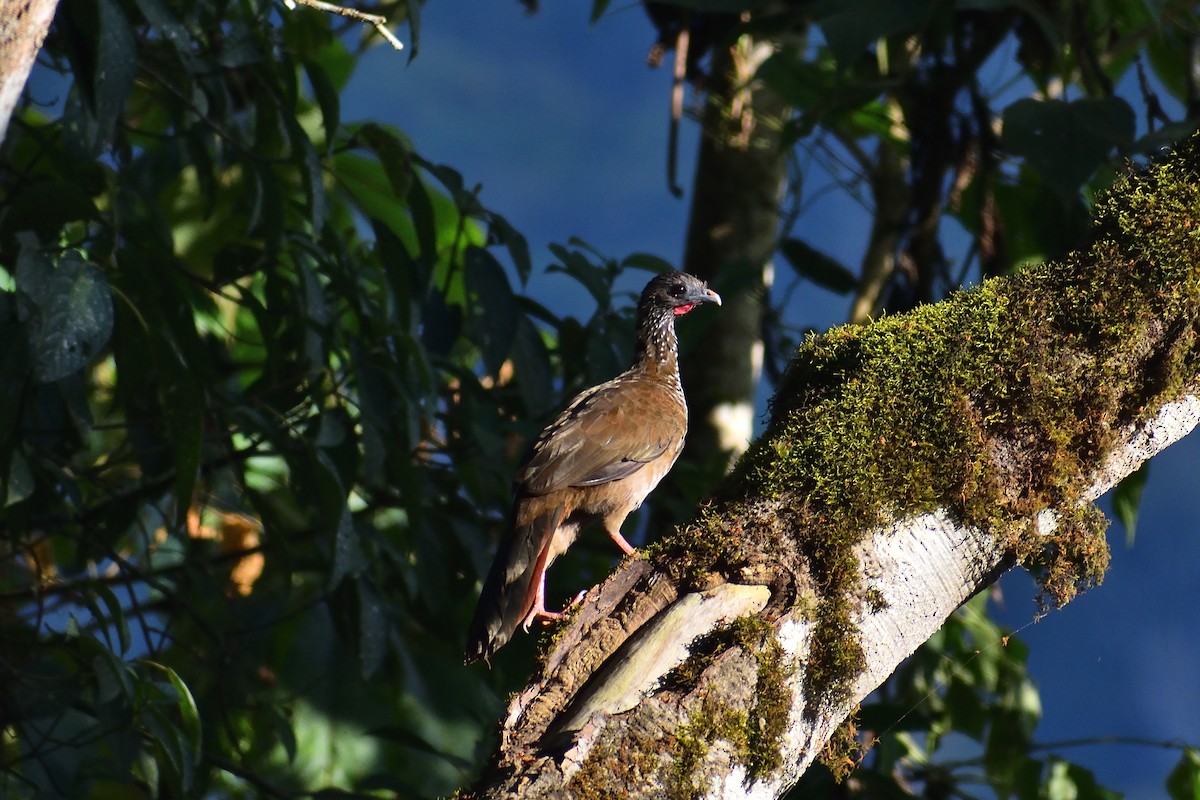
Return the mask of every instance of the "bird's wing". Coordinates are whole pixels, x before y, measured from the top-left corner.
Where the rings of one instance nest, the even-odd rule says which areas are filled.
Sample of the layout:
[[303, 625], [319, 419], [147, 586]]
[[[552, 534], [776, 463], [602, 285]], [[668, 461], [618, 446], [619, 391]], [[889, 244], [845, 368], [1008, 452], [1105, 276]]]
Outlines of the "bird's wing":
[[633, 391], [617, 382], [609, 382], [582, 394], [542, 433], [516, 477], [518, 488], [527, 494], [541, 495], [567, 487], [593, 486], [626, 477], [661, 455], [685, 434], [686, 422], [682, 405], [657, 393]]

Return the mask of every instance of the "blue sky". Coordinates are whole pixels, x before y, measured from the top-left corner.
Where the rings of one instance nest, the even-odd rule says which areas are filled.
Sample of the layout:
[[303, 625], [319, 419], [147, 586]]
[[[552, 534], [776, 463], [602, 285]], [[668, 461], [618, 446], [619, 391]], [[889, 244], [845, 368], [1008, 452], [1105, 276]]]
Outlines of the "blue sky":
[[[588, 26], [589, 4], [545, 1], [539, 14], [527, 16], [516, 1], [435, 0], [423, 8], [421, 52], [411, 65], [384, 47], [371, 51], [344, 99], [343, 118], [381, 118], [405, 130], [422, 156], [458, 168], [468, 185], [483, 184], [482, 202], [501, 213], [529, 237], [537, 269], [528, 291], [544, 303], [578, 303], [565, 278], [539, 273], [551, 260], [545, 245], [577, 235], [613, 257], [646, 250], [679, 264], [686, 225], [687, 199], [677, 200], [666, 190], [665, 169], [669, 73], [643, 64], [654, 34], [638, 5], [617, 5], [597, 26]], [[1196, 492], [1200, 442], [1193, 436], [1155, 460], [1145, 494], [1136, 544], [1127, 549], [1120, 527], [1112, 528], [1113, 563], [1104, 585], [1020, 632], [1031, 649], [1031, 668], [1043, 694], [1044, 717], [1036, 737], [1044, 743], [1112, 735], [1200, 743], [1200, 604], [1196, 597], [1195, 565], [1200, 562], [1200, 492]], [[1162, 781], [1179, 754], [1162, 748], [1107, 745], [1063, 750], [1062, 755], [1094, 770], [1105, 785], [1139, 799], [1166, 796]], [[799, 232], [844, 263], [857, 263], [869, 221], [856, 202], [828, 195], [800, 218]], [[804, 325], [823, 327], [846, 320], [849, 301], [805, 287], [793, 311]], [[1020, 573], [1004, 578], [1002, 620], [1014, 628], [1033, 620], [1032, 583]], [[695, 125], [685, 124], [679, 176], [688, 187], [694, 167]], [[791, 279], [786, 266], [778, 266], [781, 283]]]

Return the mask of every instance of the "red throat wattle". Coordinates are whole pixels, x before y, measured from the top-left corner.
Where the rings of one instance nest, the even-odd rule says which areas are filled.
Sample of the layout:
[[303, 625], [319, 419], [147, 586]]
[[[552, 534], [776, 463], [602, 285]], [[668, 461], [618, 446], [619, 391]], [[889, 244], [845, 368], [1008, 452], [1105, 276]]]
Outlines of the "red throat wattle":
[[679, 306], [673, 308], [673, 313], [677, 316], [681, 316], [691, 311], [695, 308], [696, 304], [687, 304]]

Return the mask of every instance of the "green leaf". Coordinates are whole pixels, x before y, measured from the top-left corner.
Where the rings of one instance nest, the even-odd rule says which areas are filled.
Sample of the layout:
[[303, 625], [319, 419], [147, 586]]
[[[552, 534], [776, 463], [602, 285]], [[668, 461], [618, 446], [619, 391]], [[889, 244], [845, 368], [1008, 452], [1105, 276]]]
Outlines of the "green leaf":
[[471, 297], [472, 315], [477, 324], [476, 337], [486, 369], [493, 375], [498, 374], [511, 350], [517, 326], [517, 309], [514, 295], [503, 268], [491, 253], [482, 247], [468, 247], [465, 260], [467, 282]]
[[158, 343], [153, 349], [160, 378], [161, 399], [168, 429], [175, 473], [174, 486], [176, 505], [176, 524], [183, 526], [199, 473], [203, 450], [205, 394], [194, 371], [180, 361], [175, 349], [164, 343]]
[[438, 231], [433, 202], [430, 196], [430, 191], [423, 181], [414, 174], [412, 183], [407, 196], [421, 256], [431, 265], [437, 263], [437, 251]]
[[356, 582], [359, 609], [358, 642], [359, 659], [363, 678], [368, 680], [378, 671], [387, 653], [388, 636], [390, 629], [388, 616], [383, 607], [379, 597], [366, 580], [360, 580]]
[[284, 114], [284, 119], [287, 124], [294, 158], [296, 158], [301, 169], [309, 216], [313, 231], [318, 232], [323, 228], [328, 209], [324, 186], [324, 175], [319, 156], [307, 134], [294, 116]]
[[22, 244], [16, 271], [17, 290], [29, 301], [21, 307], [22, 317], [27, 323], [30, 351], [37, 380], [44, 383], [58, 380], [80, 369], [97, 356], [111, 336], [113, 324], [112, 298], [103, 274], [97, 266], [73, 251], [64, 254], [56, 265], [26, 237], [22, 237]]
[[551, 243], [548, 248], [559, 260], [561, 264], [552, 264], [548, 269], [555, 272], [565, 272], [581, 284], [593, 297], [601, 309], [607, 309], [611, 304], [611, 281], [606, 269], [602, 266], [593, 263], [584, 255], [577, 250], [573, 250], [556, 243]]
[[1183, 752], [1179, 761], [1169, 774], [1166, 780], [1166, 787], [1171, 800], [1200, 800], [1200, 750], [1190, 747]]
[[193, 39], [188, 29], [161, 0], [135, 0], [136, 5], [146, 19], [163, 38], [169, 42], [182, 61], [191, 72], [194, 67], [194, 59], [191, 48]]
[[197, 705], [193, 696], [187, 685], [173, 669], [167, 665], [149, 660], [145, 660], [141, 662], [165, 673], [176, 694], [176, 706], [182, 722], [186, 742], [190, 744], [189, 751], [193, 762], [198, 761], [201, 755], [202, 735], [201, 721]]
[[780, 246], [781, 252], [799, 276], [838, 294], [845, 295], [854, 291], [858, 285], [858, 280], [853, 273], [833, 258], [817, 250], [802, 240], [796, 239], [785, 239]]
[[253, 172], [254, 201], [246, 222], [246, 232], [257, 231], [268, 254], [274, 255], [282, 249], [285, 214], [284, 195], [280, 179], [273, 165], [269, 164], [257, 164]]
[[665, 0], [662, 4], [682, 7], [704, 13], [727, 13], [734, 14], [745, 11], [751, 11], [767, 4], [770, 0]]
[[421, 17], [421, 3], [410, 0], [404, 4], [408, 17], [408, 22], [410, 34], [410, 40], [408, 43], [408, 63], [412, 63], [418, 54], [420, 49]]
[[25, 500], [33, 493], [35, 486], [34, 479], [27, 460], [19, 450], [13, 450], [4, 484], [5, 488], [4, 507], [10, 506]]
[[1114, 513], [1125, 529], [1126, 545], [1131, 547], [1135, 540], [1138, 511], [1148, 475], [1150, 461], [1146, 461], [1135, 471], [1123, 479], [1113, 490], [1112, 499]]
[[97, 643], [95, 647], [96, 654], [90, 662], [96, 678], [96, 700], [100, 703], [106, 703], [120, 698], [126, 701], [132, 700], [136, 693], [135, 677], [126, 663], [115, 654]]
[[279, 744], [283, 749], [288, 764], [295, 762], [298, 745], [295, 731], [292, 721], [272, 705], [268, 705], [263, 712], [269, 715], [272, 730]]
[[87, 595], [87, 602], [98, 622], [103, 623], [106, 636], [108, 627], [113, 627], [117, 631], [119, 648], [113, 648], [109, 641], [109, 648], [123, 655], [129, 651], [131, 644], [130, 631], [121, 604], [111, 590], [102, 584], [92, 584], [91, 591], [106, 606], [107, 615], [100, 614], [91, 597]]
[[1013, 155], [1023, 157], [1066, 202], [1074, 200], [1083, 184], [1109, 156], [1114, 148], [1127, 146], [1132, 142], [1134, 133], [1134, 114], [1128, 103], [1123, 99], [1112, 97], [1099, 99], [1083, 99], [1074, 101], [1022, 99], [1008, 106], [1003, 113], [1002, 139], [1005, 146]]
[[518, 319], [514, 337], [512, 355], [519, 388], [526, 411], [531, 414], [540, 412], [554, 396], [553, 372], [549, 352], [538, 330], [527, 316], [521, 315]]
[[999, 710], [992, 716], [992, 721], [985, 743], [983, 758], [984, 767], [990, 781], [995, 785], [1003, 787], [1009, 784], [1017, 773], [1020, 763], [1026, 758], [1030, 743], [1026, 724], [1019, 713], [1007, 710]]
[[1047, 800], [1120, 800], [1121, 794], [1102, 788], [1096, 781], [1092, 772], [1080, 766], [1058, 758], [1052, 758], [1042, 790], [1041, 796]]
[[869, 45], [886, 36], [911, 33], [920, 30], [933, 12], [939, 0], [909, 0], [903, 3], [892, 0], [819, 0], [811, 5], [812, 18], [820, 27], [839, 66], [845, 68], [856, 62]]
[[102, 142], [111, 143], [133, 83], [137, 68], [138, 46], [132, 30], [119, 6], [111, 0], [99, 0], [99, 29], [97, 33], [96, 67], [94, 77], [95, 112], [99, 137]]
[[363, 126], [357, 131], [357, 135], [376, 155], [395, 196], [393, 202], [405, 203], [414, 180], [411, 148], [406, 140], [396, 132], [378, 124], [371, 123]]
[[532, 272], [532, 264], [527, 239], [518, 231], [501, 215], [491, 212], [488, 216], [489, 226], [489, 234], [500, 244], [506, 247], [522, 284], [527, 282]]
[[172, 790], [169, 794], [180, 796], [187, 796], [194, 781], [195, 763], [191, 755], [191, 745], [185, 740], [184, 735], [170, 715], [157, 705], [151, 704], [144, 708], [139, 718], [148, 733], [159, 764], [159, 780], [169, 781]]
[[590, 22], [593, 24], [597, 23], [604, 15], [612, 0], [594, 0], [590, 17]]
[[328, 41], [315, 52], [312, 57], [315, 63], [323, 72], [331, 83], [334, 91], [343, 92], [353, 74], [358, 62], [358, 56], [351, 51], [341, 39], [331, 37]]
[[411, 193], [398, 197], [387, 173], [376, 160], [353, 153], [340, 153], [334, 157], [334, 174], [339, 186], [350, 195], [363, 215], [374, 222], [382, 223], [404, 246], [407, 251], [416, 252], [419, 246], [415, 227], [407, 211], [407, 201]]
[[649, 253], [633, 253], [621, 260], [621, 267], [642, 270], [654, 273], [660, 273], [672, 271], [676, 269], [670, 262], [663, 258]]
[[361, 537], [353, 523], [353, 519], [348, 507], [345, 505], [335, 535], [334, 559], [328, 585], [329, 590], [336, 589], [347, 576], [358, 576], [369, 564], [361, 545]]
[[333, 146], [340, 123], [340, 98], [333, 82], [327, 74], [321, 64], [312, 59], [304, 59], [302, 63], [313, 91], [314, 97], [321, 111], [323, 127], [325, 134], [325, 151], [328, 152]]

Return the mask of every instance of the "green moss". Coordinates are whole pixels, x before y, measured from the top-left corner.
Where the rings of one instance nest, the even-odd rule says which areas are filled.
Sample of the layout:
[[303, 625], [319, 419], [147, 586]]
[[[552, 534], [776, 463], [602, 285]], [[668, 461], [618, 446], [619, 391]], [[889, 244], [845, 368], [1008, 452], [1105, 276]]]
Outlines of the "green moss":
[[666, 784], [670, 800], [690, 800], [703, 796], [705, 787], [697, 785], [695, 773], [715, 741], [721, 740], [729, 743], [737, 757], [743, 758], [747, 749], [746, 736], [746, 713], [720, 705], [709, 694], [702, 699], [700, 709], [692, 715], [687, 723], [678, 729], [675, 741], [671, 749], [672, 757]]
[[[853, 621], [863, 607], [879, 608], [881, 597], [863, 585], [854, 549], [866, 533], [888, 520], [940, 509], [1003, 542], [1013, 558], [1040, 577], [1044, 598], [1057, 605], [1101, 579], [1108, 559], [1100, 513], [1082, 500], [1083, 480], [1114, 447], [1120, 428], [1143, 419], [1179, 394], [1200, 366], [1197, 332], [1200, 328], [1200, 139], [1192, 138], [1172, 160], [1125, 177], [1097, 203], [1093, 238], [1076, 253], [908, 313], [860, 327], [845, 326], [805, 340], [781, 384], [767, 432], [742, 458], [705, 513], [667, 539], [654, 555], [664, 566], [678, 558], [683, 565], [673, 576], [691, 587], [752, 569], [786, 575], [798, 559], [807, 565], [817, 593], [814, 631], [804, 684], [810, 712], [843, 699], [864, 664]], [[1062, 522], [1050, 536], [1039, 534], [1029, 520], [1041, 509], [1055, 509]], [[795, 600], [799, 585], [779, 588], [777, 601]], [[733, 531], [717, 523], [728, 518], [746, 521]], [[760, 519], [755, 509], [768, 505], [779, 513]]]
[[651, 544], [643, 551], [649, 560], [670, 565], [672, 577], [685, 589], [701, 590], [710, 586], [712, 575], [726, 572], [740, 560], [737, 547], [742, 531], [726, 529], [724, 519], [708, 506], [700, 510], [695, 520], [674, 530], [670, 536]]
[[602, 740], [592, 747], [585, 762], [566, 784], [571, 797], [580, 800], [611, 800], [627, 796], [627, 787], [645, 785], [658, 768], [660, 763], [652, 747], [640, 747], [635, 743], [618, 748], [609, 740]]
[[754, 778], [764, 777], [778, 769], [782, 761], [782, 738], [788, 727], [793, 699], [793, 693], [787, 681], [794, 672], [794, 667], [785, 658], [785, 654], [779, 642], [772, 636], [767, 636], [757, 653], [758, 666], [754, 705], [750, 716], [747, 737], [748, 752], [746, 762], [749, 775]]
[[689, 659], [664, 678], [664, 688], [687, 693], [698, 686], [703, 672], [722, 654], [736, 646], [756, 659], [756, 683], [750, 708], [744, 711], [718, 707], [710, 695], [704, 695], [700, 708], [681, 729], [673, 751], [675, 768], [669, 783], [674, 788], [672, 797], [690, 797], [696, 790], [693, 774], [715, 740], [721, 739], [733, 746], [734, 758], [744, 764], [750, 778], [759, 778], [777, 769], [782, 760], [781, 739], [788, 725], [793, 696], [788, 681], [795, 669], [787, 661], [782, 647], [775, 638], [771, 624], [760, 615], [748, 615], [718, 628], [691, 644]]
[[823, 747], [818, 757], [818, 761], [829, 770], [835, 782], [840, 783], [859, 765], [865, 755], [866, 749], [859, 740], [855, 710], [835, 731]]

